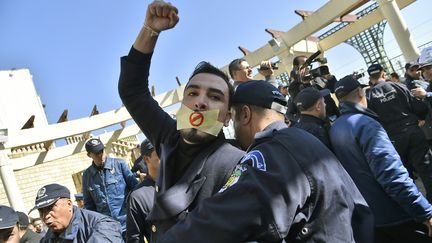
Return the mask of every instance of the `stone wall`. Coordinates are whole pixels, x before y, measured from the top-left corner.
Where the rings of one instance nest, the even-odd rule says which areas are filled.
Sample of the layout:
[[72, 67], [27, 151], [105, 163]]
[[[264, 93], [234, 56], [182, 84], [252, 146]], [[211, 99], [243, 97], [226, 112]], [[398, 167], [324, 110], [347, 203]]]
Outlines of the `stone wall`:
[[[15, 171], [15, 175], [24, 203], [27, 212], [34, 206], [34, 202], [36, 195], [38, 189], [47, 184], [56, 183], [66, 186], [74, 195], [77, 191], [72, 176], [72, 174], [85, 170], [91, 163], [91, 159], [87, 157], [86, 152], [83, 152], [56, 160], [37, 165], [17, 171]], [[9, 205], [8, 200], [2, 183], [0, 179], [0, 204], [5, 205]], [[37, 212], [33, 212], [30, 216], [37, 216]], [[125, 157], [126, 161], [130, 163], [130, 158]]]

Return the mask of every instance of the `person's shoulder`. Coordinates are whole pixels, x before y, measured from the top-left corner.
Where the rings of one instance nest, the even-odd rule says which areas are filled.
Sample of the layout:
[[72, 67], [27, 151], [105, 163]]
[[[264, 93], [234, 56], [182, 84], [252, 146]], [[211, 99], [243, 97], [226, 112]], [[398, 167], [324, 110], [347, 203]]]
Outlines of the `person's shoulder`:
[[93, 171], [93, 166], [91, 165], [85, 169], [83, 173], [83, 178], [87, 175]]
[[133, 190], [130, 194], [130, 200], [135, 200], [140, 201], [144, 198], [152, 197], [153, 196], [155, 192], [155, 188], [154, 185], [146, 185], [138, 184], [136, 189]]
[[40, 234], [36, 233], [29, 229], [27, 229], [25, 233], [21, 239], [22, 241], [23, 239], [28, 240], [23, 242], [38, 242], [43, 238]]
[[107, 218], [111, 218], [107, 216], [98, 212], [82, 208], [74, 207], [74, 214], [80, 215], [76, 218], [82, 217], [81, 218], [87, 221], [89, 220], [92, 221], [96, 221], [100, 219]]

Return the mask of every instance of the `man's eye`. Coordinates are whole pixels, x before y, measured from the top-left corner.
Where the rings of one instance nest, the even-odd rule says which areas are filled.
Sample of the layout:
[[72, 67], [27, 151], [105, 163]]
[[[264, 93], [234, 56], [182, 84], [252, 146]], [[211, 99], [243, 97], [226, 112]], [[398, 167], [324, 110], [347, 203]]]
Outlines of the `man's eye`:
[[221, 97], [216, 95], [212, 95], [209, 97], [213, 100], [220, 101], [221, 99]]
[[197, 96], [197, 92], [190, 92], [189, 91], [188, 96]]

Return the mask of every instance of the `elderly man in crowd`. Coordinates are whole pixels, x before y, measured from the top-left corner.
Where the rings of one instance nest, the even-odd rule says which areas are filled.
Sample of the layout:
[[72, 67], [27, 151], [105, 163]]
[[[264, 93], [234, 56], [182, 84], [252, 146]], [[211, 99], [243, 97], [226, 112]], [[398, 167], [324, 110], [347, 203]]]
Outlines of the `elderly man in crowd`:
[[35, 202], [35, 206], [32, 210], [37, 209], [43, 222], [47, 225], [49, 229], [41, 241], [41, 243], [86, 242], [98, 243], [99, 242], [123, 242], [121, 231], [120, 224], [112, 218], [99, 213], [79, 208], [73, 205], [70, 195], [70, 191], [64, 186], [57, 184], [48, 184], [38, 190]]

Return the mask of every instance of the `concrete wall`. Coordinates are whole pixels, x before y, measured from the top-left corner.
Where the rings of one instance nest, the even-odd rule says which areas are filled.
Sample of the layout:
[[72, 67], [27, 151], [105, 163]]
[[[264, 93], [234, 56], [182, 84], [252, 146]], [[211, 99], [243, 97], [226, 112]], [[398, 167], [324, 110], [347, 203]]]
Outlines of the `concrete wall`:
[[[38, 165], [17, 171], [15, 171], [15, 174], [17, 181], [24, 203], [26, 209], [26, 213], [34, 206], [34, 202], [38, 189], [47, 184], [56, 183], [66, 186], [71, 192], [71, 194], [76, 194], [76, 189], [72, 178], [72, 174], [85, 170], [91, 163], [91, 159], [87, 157], [86, 152], [76, 154], [60, 159]], [[1, 180], [0, 181], [0, 204], [10, 206]], [[38, 217], [37, 212], [33, 212], [30, 216]], [[127, 158], [123, 158], [127, 162], [131, 161]]]

